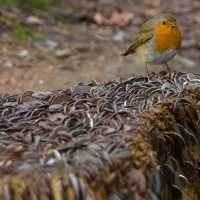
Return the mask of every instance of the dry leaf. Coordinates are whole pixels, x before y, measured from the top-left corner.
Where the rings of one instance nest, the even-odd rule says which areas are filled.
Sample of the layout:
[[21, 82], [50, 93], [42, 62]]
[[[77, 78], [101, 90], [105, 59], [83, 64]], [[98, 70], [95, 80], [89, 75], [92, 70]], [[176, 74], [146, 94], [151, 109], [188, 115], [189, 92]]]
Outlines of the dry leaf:
[[57, 50], [55, 51], [55, 55], [57, 58], [61, 58], [68, 57], [72, 54], [72, 50], [68, 49], [70, 48], [66, 48], [62, 50]]
[[18, 17], [15, 13], [6, 11], [7, 10], [1, 9], [0, 10], [0, 15], [11, 18], [16, 19]]
[[0, 81], [0, 85], [6, 85], [9, 81], [9, 79], [7, 78], [2, 79]]
[[45, 22], [43, 20], [38, 18], [39, 17], [34, 16], [30, 16], [28, 17], [27, 17], [26, 21], [31, 24], [37, 24], [41, 25]]
[[121, 28], [126, 27], [133, 18], [134, 17], [133, 13], [125, 11], [117, 11], [113, 13], [111, 17], [111, 20], [114, 25], [119, 27]]
[[96, 24], [101, 25], [103, 22], [103, 17], [101, 13], [95, 13], [93, 17], [93, 21], [94, 20]]

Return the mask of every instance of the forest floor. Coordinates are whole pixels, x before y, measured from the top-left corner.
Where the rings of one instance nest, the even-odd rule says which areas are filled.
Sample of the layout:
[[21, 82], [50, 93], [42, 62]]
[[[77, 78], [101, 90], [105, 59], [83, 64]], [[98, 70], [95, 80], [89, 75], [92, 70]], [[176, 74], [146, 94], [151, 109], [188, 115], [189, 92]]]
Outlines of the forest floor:
[[[186, 1], [188, 0], [176, 1], [146, 0], [142, 1], [136, 0], [111, 0], [107, 1], [99, 0], [95, 1], [87, 0], [70, 0], [61, 2], [60, 7], [52, 7], [47, 17], [40, 18], [37, 16], [31, 16], [13, 8], [0, 8], [0, 15], [16, 17], [20, 20], [23, 25], [42, 35], [42, 39], [38, 40], [31, 38], [27, 40], [19, 40], [14, 33], [13, 24], [8, 21], [0, 22], [0, 93], [7, 93], [14, 94], [24, 92], [30, 90], [37, 92], [42, 91], [49, 91], [55, 89], [66, 89], [80, 82], [88, 83], [93, 79], [103, 82], [120, 77], [126, 78], [131, 77], [132, 73], [140, 76], [146, 73], [145, 65], [135, 54], [124, 58], [119, 55], [126, 49], [138, 32], [142, 24], [149, 19], [163, 12], [170, 12], [175, 15], [182, 34], [182, 46], [177, 56], [168, 63], [171, 69], [185, 72], [200, 73], [200, 1], [196, 0]], [[149, 65], [149, 72], [158, 72], [162, 70], [166, 70], [166, 66], [164, 65]]]

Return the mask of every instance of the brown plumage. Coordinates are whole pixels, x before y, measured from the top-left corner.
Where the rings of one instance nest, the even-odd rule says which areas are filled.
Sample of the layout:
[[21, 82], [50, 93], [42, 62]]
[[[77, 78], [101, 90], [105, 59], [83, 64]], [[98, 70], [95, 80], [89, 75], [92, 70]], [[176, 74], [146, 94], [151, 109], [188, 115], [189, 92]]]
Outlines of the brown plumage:
[[135, 48], [139, 46], [147, 41], [154, 36], [154, 31], [142, 32], [140, 31], [139, 35], [135, 38], [129, 47], [125, 52], [120, 55], [122, 56], [126, 56], [130, 54], [134, 54], [135, 52]]

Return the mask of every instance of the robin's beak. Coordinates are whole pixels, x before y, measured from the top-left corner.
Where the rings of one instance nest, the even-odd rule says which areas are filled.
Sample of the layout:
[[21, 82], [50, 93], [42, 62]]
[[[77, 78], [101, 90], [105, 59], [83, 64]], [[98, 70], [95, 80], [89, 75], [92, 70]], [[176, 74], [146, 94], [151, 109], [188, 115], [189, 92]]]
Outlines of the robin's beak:
[[174, 27], [178, 26], [175, 24], [170, 25], [173, 27]]

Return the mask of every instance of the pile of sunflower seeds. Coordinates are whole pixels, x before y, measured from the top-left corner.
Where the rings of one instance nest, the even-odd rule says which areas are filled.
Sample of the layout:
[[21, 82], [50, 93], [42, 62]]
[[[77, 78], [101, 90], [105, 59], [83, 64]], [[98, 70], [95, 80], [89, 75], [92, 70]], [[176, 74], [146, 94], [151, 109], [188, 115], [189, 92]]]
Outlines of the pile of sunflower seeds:
[[200, 128], [200, 76], [195, 74], [172, 71], [167, 73], [152, 74], [148, 77], [138, 77], [134, 76], [126, 80], [121, 78], [103, 84], [93, 80], [88, 84], [79, 83], [71, 89], [61, 90], [55, 90], [48, 92], [36, 92], [28, 91], [18, 95], [1, 94], [0, 100], [0, 199], [7, 200], [90, 200], [125, 200], [134, 199], [155, 200], [160, 199], [164, 200], [175, 199], [199, 199], [200, 150], [199, 146]]

